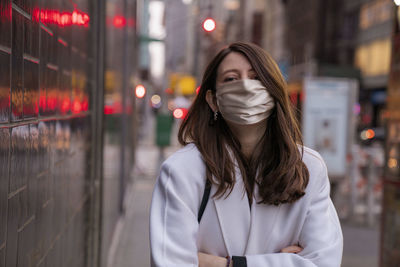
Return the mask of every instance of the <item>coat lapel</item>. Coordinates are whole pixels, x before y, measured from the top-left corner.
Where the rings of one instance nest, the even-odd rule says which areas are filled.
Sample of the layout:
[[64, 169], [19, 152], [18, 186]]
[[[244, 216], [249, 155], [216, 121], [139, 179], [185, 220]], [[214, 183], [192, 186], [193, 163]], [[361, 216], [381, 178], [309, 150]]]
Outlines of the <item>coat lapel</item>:
[[[260, 199], [258, 188], [259, 187], [255, 186], [254, 193], [254, 198], [252, 202], [251, 212], [249, 206], [248, 199], [241, 174], [237, 164], [235, 170], [236, 183], [230, 195], [226, 197], [226, 195], [218, 199], [212, 198], [215, 206], [220, 227], [228, 255], [233, 255], [238, 256], [243, 255], [258, 254], [265, 251], [268, 246], [268, 242], [271, 236], [274, 226], [278, 220], [281, 205], [277, 206], [264, 204], [257, 204]], [[215, 188], [211, 192], [211, 194], [215, 193]]]
[[264, 251], [268, 246], [268, 242], [271, 236], [273, 228], [277, 220], [281, 206], [282, 205], [277, 206], [265, 204], [257, 204], [258, 201], [260, 201], [260, 197], [258, 193], [258, 189], [256, 186], [255, 191], [255, 197], [252, 204], [251, 215], [251, 223], [247, 245], [245, 250], [245, 254], [258, 254]]
[[213, 198], [221, 230], [228, 255], [244, 255], [245, 250], [248, 239], [250, 226], [250, 210], [246, 193], [244, 187], [243, 181], [239, 170], [236, 167], [236, 183], [231, 193], [226, 198], [226, 194], [222, 197], [217, 199]]

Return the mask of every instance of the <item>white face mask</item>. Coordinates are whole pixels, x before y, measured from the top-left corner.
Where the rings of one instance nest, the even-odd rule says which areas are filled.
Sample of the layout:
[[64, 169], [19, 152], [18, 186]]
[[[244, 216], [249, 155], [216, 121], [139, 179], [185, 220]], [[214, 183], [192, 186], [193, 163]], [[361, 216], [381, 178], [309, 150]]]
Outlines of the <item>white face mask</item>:
[[259, 80], [244, 79], [232, 82], [226, 83], [216, 88], [216, 95], [218, 107], [222, 115], [226, 120], [234, 122], [238, 124], [245, 125], [254, 124], [268, 118], [272, 111], [275, 105], [274, 101], [266, 89]]

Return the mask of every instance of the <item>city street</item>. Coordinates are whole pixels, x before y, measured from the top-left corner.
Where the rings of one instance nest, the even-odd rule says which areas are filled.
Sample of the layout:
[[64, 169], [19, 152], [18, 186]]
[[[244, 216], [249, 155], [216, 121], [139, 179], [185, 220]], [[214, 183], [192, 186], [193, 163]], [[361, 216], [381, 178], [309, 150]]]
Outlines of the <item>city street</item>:
[[[318, 1], [269, 0], [82, 0], [32, 1], [0, 0], [0, 267], [150, 267], [150, 250], [154, 256], [154, 267], [189, 265], [199, 259], [199, 265], [226, 266], [225, 254], [246, 255], [250, 266], [387, 267], [400, 267], [400, 0]], [[206, 176], [212, 177], [221, 196], [229, 190], [229, 197], [215, 200], [206, 210], [201, 199]], [[161, 164], [182, 146], [178, 143], [178, 129], [184, 120], [179, 136], [180, 143], [196, 143], [199, 151], [189, 148], [167, 162], [165, 176], [154, 190]], [[289, 243], [300, 242], [305, 255], [262, 254], [279, 252]], [[316, 151], [299, 155], [298, 150], [302, 145]], [[153, 189], [155, 194], [150, 231], [149, 218]], [[342, 244], [340, 229], [343, 233], [343, 258], [340, 262]], [[205, 251], [212, 255], [197, 255], [196, 251]], [[152, 239], [152, 251], [149, 244], [149, 231]]]

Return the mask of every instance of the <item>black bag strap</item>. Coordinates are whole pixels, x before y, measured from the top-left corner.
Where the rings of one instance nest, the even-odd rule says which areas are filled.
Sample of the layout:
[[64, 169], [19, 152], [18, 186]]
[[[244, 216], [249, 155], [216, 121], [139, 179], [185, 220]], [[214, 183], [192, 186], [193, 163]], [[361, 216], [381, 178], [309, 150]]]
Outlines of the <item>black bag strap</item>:
[[201, 203], [200, 208], [198, 214], [198, 223], [200, 223], [201, 219], [205, 209], [210, 195], [211, 187], [211, 181], [210, 183], [209, 179], [206, 179], [205, 187]]

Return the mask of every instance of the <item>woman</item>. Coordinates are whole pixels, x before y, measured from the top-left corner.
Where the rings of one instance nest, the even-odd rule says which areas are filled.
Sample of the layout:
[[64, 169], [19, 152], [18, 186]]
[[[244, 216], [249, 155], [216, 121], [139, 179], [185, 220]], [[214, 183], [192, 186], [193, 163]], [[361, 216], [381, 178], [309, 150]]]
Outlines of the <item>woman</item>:
[[[164, 161], [154, 190], [150, 218], [150, 234], [152, 266], [188, 266], [223, 267], [227, 266], [272, 267], [300, 267], [304, 266], [337, 267], [341, 263], [343, 240], [338, 218], [329, 196], [330, 188], [326, 166], [318, 153], [302, 145], [301, 135], [287, 94], [285, 82], [276, 64], [266, 52], [256, 45], [239, 42], [233, 44], [219, 52], [206, 69], [199, 92], [179, 130], [179, 142], [186, 146]], [[211, 186], [211, 195], [207, 199], [207, 191], [206, 180]]]

